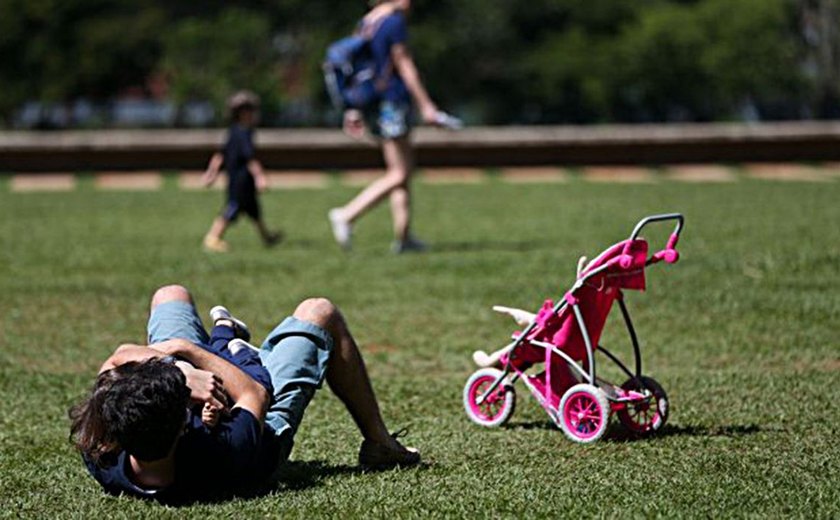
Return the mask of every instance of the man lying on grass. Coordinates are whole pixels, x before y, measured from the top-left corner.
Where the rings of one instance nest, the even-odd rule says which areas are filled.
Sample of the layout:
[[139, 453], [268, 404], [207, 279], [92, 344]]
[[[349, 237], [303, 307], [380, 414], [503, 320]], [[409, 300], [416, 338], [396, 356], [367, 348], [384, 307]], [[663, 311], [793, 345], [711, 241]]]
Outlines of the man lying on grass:
[[[307, 299], [269, 334], [258, 354], [270, 377], [273, 393], [236, 365], [237, 357], [209, 347], [209, 338], [197, 314], [190, 293], [180, 285], [162, 287], [153, 295], [148, 330], [149, 346], [123, 345], [104, 363], [88, 398], [70, 410], [72, 439], [92, 475], [109, 494], [123, 493], [168, 502], [215, 499], [237, 493], [250, 494], [265, 486], [274, 470], [288, 457], [306, 407], [324, 379], [348, 409], [364, 437], [359, 453], [360, 466], [374, 469], [417, 464], [421, 458], [416, 450], [403, 447], [385, 426], [360, 353], [339, 310], [326, 299]], [[212, 429], [190, 407], [205, 406], [224, 411]]]

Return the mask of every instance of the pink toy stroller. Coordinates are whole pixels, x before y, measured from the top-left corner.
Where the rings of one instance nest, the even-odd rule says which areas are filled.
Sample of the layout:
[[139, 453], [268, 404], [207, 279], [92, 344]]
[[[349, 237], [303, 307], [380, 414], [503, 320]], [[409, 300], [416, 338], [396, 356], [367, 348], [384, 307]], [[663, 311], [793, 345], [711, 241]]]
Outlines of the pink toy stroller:
[[[623, 297], [623, 289], [645, 290], [645, 268], [661, 261], [674, 264], [680, 258], [676, 248], [684, 221], [682, 214], [664, 214], [646, 217], [639, 222], [628, 239], [613, 245], [587, 264], [585, 257], [580, 259], [576, 283], [556, 304], [548, 299], [536, 315], [517, 309], [494, 307], [497, 311], [509, 314], [526, 328], [512, 335], [512, 342], [490, 355], [480, 351], [474, 353], [473, 360], [482, 367], [468, 379], [463, 394], [465, 410], [472, 421], [486, 427], [497, 427], [509, 420], [515, 405], [514, 383], [521, 379], [554, 422], [572, 442], [587, 443], [597, 441], [605, 432], [611, 413], [616, 411], [621, 424], [635, 434], [648, 435], [661, 428], [668, 418], [668, 398], [662, 387], [653, 379], [643, 375], [639, 343]], [[616, 300], [624, 318], [634, 351], [635, 363], [633, 371], [598, 342], [608, 315]], [[648, 242], [638, 235], [648, 223], [676, 220], [676, 227], [663, 250], [648, 257]], [[597, 376], [595, 352], [601, 352], [629, 377], [622, 385], [617, 386]], [[533, 365], [543, 363], [543, 372], [526, 373]]]

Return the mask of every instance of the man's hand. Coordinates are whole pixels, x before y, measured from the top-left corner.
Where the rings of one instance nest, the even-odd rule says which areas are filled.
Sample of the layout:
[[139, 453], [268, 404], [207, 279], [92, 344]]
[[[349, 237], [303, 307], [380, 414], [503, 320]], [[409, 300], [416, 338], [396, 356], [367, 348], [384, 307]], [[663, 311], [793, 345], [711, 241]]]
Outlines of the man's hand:
[[193, 404], [207, 403], [212, 409], [221, 410], [227, 409], [227, 397], [223, 389], [223, 383], [221, 379], [211, 372], [203, 370], [197, 369], [188, 363], [183, 361], [179, 361], [175, 364], [184, 374], [186, 378], [186, 383], [191, 392], [190, 397]]

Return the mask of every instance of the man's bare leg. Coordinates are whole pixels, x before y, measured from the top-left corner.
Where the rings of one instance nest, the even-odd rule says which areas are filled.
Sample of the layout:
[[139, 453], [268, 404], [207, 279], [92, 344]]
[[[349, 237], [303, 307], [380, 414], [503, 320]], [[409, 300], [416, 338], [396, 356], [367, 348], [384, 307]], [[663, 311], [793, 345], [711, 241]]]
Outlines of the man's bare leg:
[[[328, 364], [326, 379], [331, 389], [346, 406], [366, 441], [378, 445], [397, 456], [401, 455], [405, 456], [406, 449], [390, 434], [384, 422], [362, 357], [341, 313], [328, 299], [314, 298], [302, 302], [294, 312], [294, 317], [317, 325], [330, 333], [334, 340], [334, 348]], [[417, 463], [419, 456], [410, 457], [403, 463]]]
[[194, 303], [191, 295], [185, 287], [180, 285], [166, 285], [168, 286], [163, 286], [156, 290], [151, 299], [150, 307], [150, 311], [161, 304], [175, 301], [179, 301], [193, 305]]

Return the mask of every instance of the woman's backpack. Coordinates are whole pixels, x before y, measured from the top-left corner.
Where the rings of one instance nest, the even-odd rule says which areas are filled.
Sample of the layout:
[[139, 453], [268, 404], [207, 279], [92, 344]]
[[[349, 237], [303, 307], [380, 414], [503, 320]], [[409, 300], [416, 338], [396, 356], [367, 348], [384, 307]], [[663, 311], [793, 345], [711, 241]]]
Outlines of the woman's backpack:
[[381, 19], [367, 26], [360, 23], [359, 29], [352, 35], [334, 42], [328, 47], [323, 65], [323, 69], [326, 87], [333, 104], [337, 110], [354, 109], [364, 109], [380, 99], [382, 89], [391, 73], [392, 66], [389, 62], [378, 78], [376, 72], [376, 63], [373, 56], [370, 43], [380, 25]]

